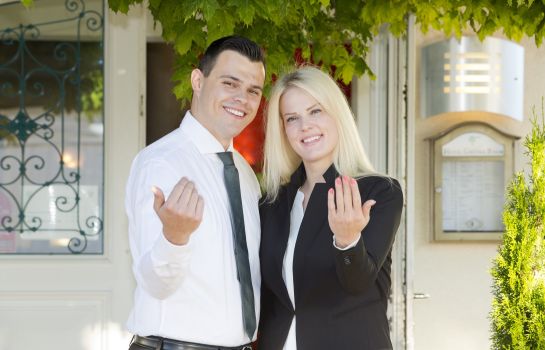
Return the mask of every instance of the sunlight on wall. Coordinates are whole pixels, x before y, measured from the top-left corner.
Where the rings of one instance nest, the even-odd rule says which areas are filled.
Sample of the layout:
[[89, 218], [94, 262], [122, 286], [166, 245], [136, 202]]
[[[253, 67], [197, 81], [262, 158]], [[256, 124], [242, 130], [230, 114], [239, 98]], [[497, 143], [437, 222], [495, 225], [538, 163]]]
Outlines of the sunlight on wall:
[[124, 326], [114, 322], [109, 322], [107, 323], [97, 323], [86, 326], [82, 331], [81, 342], [81, 349], [88, 350], [99, 350], [97, 349], [110, 350], [127, 349], [132, 335], [125, 330]]

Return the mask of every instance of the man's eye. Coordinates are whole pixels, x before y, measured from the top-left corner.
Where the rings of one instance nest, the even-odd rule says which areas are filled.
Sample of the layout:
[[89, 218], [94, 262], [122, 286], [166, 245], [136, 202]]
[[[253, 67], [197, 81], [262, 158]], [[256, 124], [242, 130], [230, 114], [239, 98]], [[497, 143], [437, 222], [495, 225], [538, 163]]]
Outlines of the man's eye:
[[230, 87], [234, 85], [234, 83], [229, 81], [224, 81], [223, 84], [227, 86], [231, 86]]
[[260, 95], [260, 91], [258, 90], [250, 90], [250, 93], [256, 96], [259, 96]]

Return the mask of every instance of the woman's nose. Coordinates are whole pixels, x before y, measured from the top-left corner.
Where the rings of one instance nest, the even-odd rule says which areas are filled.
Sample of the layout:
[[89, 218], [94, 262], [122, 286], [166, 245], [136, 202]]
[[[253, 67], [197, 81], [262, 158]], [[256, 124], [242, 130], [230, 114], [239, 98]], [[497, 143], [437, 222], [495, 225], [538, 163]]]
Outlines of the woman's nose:
[[300, 119], [301, 121], [301, 125], [300, 123], [301, 130], [307, 130], [311, 128], [312, 126], [312, 122], [308, 119], [310, 118], [305, 117], [301, 117]]

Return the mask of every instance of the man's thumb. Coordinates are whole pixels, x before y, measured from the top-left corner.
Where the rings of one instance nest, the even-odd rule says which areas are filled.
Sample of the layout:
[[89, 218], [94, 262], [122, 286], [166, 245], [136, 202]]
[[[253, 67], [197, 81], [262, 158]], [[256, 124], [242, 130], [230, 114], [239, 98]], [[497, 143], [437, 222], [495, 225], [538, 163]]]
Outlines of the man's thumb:
[[151, 189], [154, 195], [154, 200], [153, 207], [156, 213], [158, 213], [165, 201], [164, 195], [162, 191], [162, 190], [155, 186], [151, 186], [153, 187]]

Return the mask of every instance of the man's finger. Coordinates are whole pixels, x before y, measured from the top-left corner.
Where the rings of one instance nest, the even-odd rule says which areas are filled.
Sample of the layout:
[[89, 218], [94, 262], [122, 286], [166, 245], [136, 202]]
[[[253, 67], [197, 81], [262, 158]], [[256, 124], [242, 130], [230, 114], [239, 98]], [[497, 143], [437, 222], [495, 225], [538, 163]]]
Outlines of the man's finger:
[[151, 189], [154, 195], [154, 200], [153, 207], [156, 213], [159, 213], [160, 208], [162, 207], [165, 201], [164, 195], [161, 189], [153, 185]]
[[169, 205], [175, 205], [176, 202], [178, 202], [180, 197], [184, 191], [185, 188], [189, 182], [189, 181], [186, 177], [182, 177], [176, 184], [173, 188], [167, 199]]
[[197, 207], [199, 196], [198, 192], [195, 190], [193, 190], [190, 197], [188, 201], [187, 208], [190, 214], [194, 216], [195, 218], [196, 214]]
[[204, 209], [204, 201], [202, 197], [202, 196], [199, 195], [197, 200], [196, 211], [196, 219], [200, 221], [202, 220], [203, 213]]
[[185, 186], [183, 191], [178, 199], [178, 202], [176, 203], [176, 207], [182, 210], [186, 210], [191, 211], [190, 202], [192, 196], [195, 191], [196, 194], [196, 190], [193, 183], [190, 180]]

